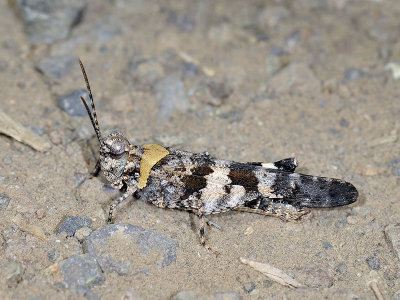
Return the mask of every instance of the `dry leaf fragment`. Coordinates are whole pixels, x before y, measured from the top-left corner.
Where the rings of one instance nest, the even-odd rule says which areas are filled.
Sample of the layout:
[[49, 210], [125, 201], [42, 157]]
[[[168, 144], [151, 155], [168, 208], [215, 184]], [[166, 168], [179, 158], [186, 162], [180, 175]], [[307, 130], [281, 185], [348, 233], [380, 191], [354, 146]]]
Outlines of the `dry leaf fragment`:
[[294, 288], [304, 287], [306, 286], [302, 284], [297, 281], [285, 273], [281, 270], [274, 267], [268, 264], [264, 263], [262, 263], [247, 259], [242, 257], [240, 260], [241, 262], [250, 266], [256, 270], [262, 273], [272, 280], [282, 285]]
[[7, 115], [7, 114], [0, 110], [0, 133], [8, 136], [31, 147], [36, 150], [43, 152], [49, 150], [51, 147], [50, 143], [49, 143], [42, 138], [23, 126], [19, 123], [18, 123]]
[[26, 223], [21, 217], [16, 217], [13, 219], [13, 223], [18, 226], [18, 228], [22, 231], [26, 232], [35, 236], [45, 241], [47, 240], [47, 238], [44, 232], [40, 227]]

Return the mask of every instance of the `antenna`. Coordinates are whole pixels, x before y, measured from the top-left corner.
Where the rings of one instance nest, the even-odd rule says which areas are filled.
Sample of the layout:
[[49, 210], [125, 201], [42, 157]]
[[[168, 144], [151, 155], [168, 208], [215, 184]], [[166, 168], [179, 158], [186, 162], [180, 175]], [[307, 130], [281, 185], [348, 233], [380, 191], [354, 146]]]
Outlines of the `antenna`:
[[90, 110], [88, 105], [86, 101], [82, 96], [80, 97], [87, 111], [94, 129], [100, 144], [103, 144], [103, 139], [101, 135], [100, 128], [98, 123], [96, 111], [93, 98], [88, 78], [84, 67], [82, 61], [78, 58], [79, 63], [85, 80], [86, 85], [89, 95], [89, 97], [91, 101], [92, 113]]

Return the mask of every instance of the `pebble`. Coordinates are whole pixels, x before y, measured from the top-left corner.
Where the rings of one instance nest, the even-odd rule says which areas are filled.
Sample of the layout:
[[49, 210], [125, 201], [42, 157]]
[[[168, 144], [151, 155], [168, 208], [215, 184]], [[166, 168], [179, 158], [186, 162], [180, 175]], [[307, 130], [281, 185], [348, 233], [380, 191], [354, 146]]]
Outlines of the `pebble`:
[[396, 158], [392, 159], [390, 162], [389, 160], [388, 166], [390, 167], [394, 167], [398, 164], [400, 163], [400, 158]]
[[72, 66], [76, 64], [76, 57], [71, 55], [55, 55], [46, 57], [37, 62], [35, 66], [38, 71], [42, 73], [48, 80], [52, 82], [62, 78], [69, 74]]
[[400, 261], [400, 224], [389, 224], [385, 229], [385, 234], [388, 242], [393, 251], [393, 252], [398, 258]]
[[24, 267], [20, 262], [16, 261], [6, 261], [8, 262], [4, 262], [0, 263], [0, 278], [1, 286], [7, 286], [10, 288], [15, 287], [23, 280], [23, 276], [25, 269]]
[[0, 59], [0, 72], [2, 72], [6, 71], [9, 65], [7, 61], [3, 59]]
[[202, 295], [197, 293], [193, 291], [180, 291], [171, 298], [171, 300], [239, 300], [243, 298], [240, 295], [233, 291], [225, 291], [217, 292], [213, 294], [208, 294]]
[[178, 76], [172, 75], [163, 78], [156, 83], [153, 88], [159, 107], [157, 116], [163, 120], [170, 120], [176, 111], [185, 112], [189, 107], [183, 83], [181, 79]]
[[54, 130], [49, 133], [49, 138], [51, 142], [55, 145], [58, 145], [62, 143], [62, 138], [61, 134], [58, 130]]
[[81, 255], [73, 256], [58, 262], [59, 269], [61, 274], [62, 281], [66, 287], [74, 291], [78, 292], [82, 294], [86, 294], [93, 286], [99, 285], [104, 282], [105, 279], [101, 270], [98, 264], [95, 259], [91, 256], [87, 254], [83, 254]]
[[399, 290], [395, 292], [393, 296], [393, 299], [396, 300], [400, 300], [400, 290]]
[[72, 116], [87, 116], [87, 112], [80, 98], [80, 96], [81, 96], [87, 100], [89, 97], [88, 93], [86, 89], [80, 89], [72, 91], [66, 94], [61, 95], [57, 98], [58, 104], [58, 105], [61, 109], [67, 113]]
[[122, 33], [121, 25], [119, 21], [116, 17], [111, 14], [109, 15], [104, 16], [106, 17], [102, 17], [100, 21], [94, 24], [93, 28], [90, 33], [90, 37], [88, 37], [92, 39], [94, 37], [96, 38], [97, 42], [103, 42], [103, 43], [109, 40]]
[[75, 231], [75, 237], [81, 242], [82, 242], [89, 236], [92, 231], [92, 229], [88, 227], [84, 227], [79, 229]]
[[365, 165], [360, 165], [358, 169], [359, 173], [365, 176], [375, 176], [379, 174], [380, 172], [380, 170], [376, 167], [371, 164], [363, 164]]
[[393, 168], [393, 175], [396, 176], [400, 176], [400, 167], [397, 167]]
[[391, 62], [387, 64], [386, 63], [385, 70], [393, 72], [392, 73], [392, 77], [396, 80], [400, 79], [400, 64], [395, 62]]
[[350, 68], [345, 71], [345, 79], [348, 80], [353, 80], [362, 77], [364, 75], [364, 71], [360, 69], [356, 68]]
[[4, 193], [0, 193], [0, 209], [8, 208], [7, 207], [11, 199], [8, 195]]
[[380, 265], [379, 258], [375, 256], [371, 256], [367, 258], [366, 257], [366, 261], [370, 269], [374, 270], [378, 270], [380, 269]]
[[148, 87], [153, 86], [160, 78], [164, 76], [164, 70], [162, 65], [158, 59], [154, 58], [148, 58], [150, 59], [138, 60], [140, 61], [131, 62], [128, 67], [126, 72], [128, 77], [128, 80], [132, 82], [137, 88], [143, 88], [143, 86]]
[[339, 122], [341, 127], [347, 128], [349, 126], [349, 122], [344, 118], [341, 118], [340, 122]]
[[0, 232], [0, 251], [4, 248], [5, 244], [5, 240], [2, 234]]
[[226, 99], [232, 94], [233, 90], [233, 88], [226, 82], [214, 80], [213, 80], [207, 83], [210, 92], [213, 97], [224, 100], [225, 99]]
[[120, 275], [132, 274], [145, 267], [149, 268], [149, 265], [156, 265], [160, 267], [164, 267], [169, 265], [176, 261], [176, 251], [177, 243], [173, 240], [161, 234], [144, 229], [141, 227], [128, 224], [113, 224], [106, 225], [92, 232], [86, 239], [83, 245], [85, 252], [96, 258], [103, 271], [108, 272], [116, 272]]
[[89, 217], [85, 216], [75, 216], [67, 215], [64, 219], [59, 225], [56, 229], [56, 233], [58, 234], [62, 232], [66, 232], [68, 237], [69, 236], [74, 236], [76, 231], [81, 228], [86, 227], [91, 227], [92, 223], [92, 221]]
[[290, 17], [290, 12], [283, 6], [266, 6], [259, 14], [257, 20], [257, 24], [260, 28], [264, 28], [267, 27], [271, 28], [275, 27], [286, 18]]
[[314, 93], [321, 90], [321, 83], [319, 79], [314, 75], [312, 71], [307, 64], [303, 63], [292, 63], [274, 76], [273, 76], [269, 82], [268, 87], [269, 92], [273, 92], [277, 94], [284, 93], [288, 93], [295, 90], [296, 92], [303, 93], [309, 92], [310, 93]]
[[175, 11], [168, 9], [162, 9], [161, 12], [165, 14], [166, 14], [166, 22], [174, 25], [184, 32], [188, 32], [193, 30], [195, 26], [195, 22], [189, 17], [185, 15], [176, 13]]
[[298, 275], [296, 279], [300, 282], [302, 282], [305, 286], [317, 288], [324, 287], [332, 287], [334, 279], [333, 273], [334, 274], [333, 270], [329, 266], [317, 264], [311, 264], [298, 268], [297, 271]]
[[25, 31], [31, 44], [37, 44], [44, 43], [49, 44], [59, 40], [65, 39], [68, 35], [72, 27], [78, 23], [87, 4], [87, 0], [60, 0], [56, 1], [48, 0], [39, 1], [35, 0], [18, 0], [17, 4], [24, 26]]
[[332, 244], [330, 242], [324, 241], [322, 244], [323, 248], [327, 250], [328, 249], [329, 249], [333, 248]]

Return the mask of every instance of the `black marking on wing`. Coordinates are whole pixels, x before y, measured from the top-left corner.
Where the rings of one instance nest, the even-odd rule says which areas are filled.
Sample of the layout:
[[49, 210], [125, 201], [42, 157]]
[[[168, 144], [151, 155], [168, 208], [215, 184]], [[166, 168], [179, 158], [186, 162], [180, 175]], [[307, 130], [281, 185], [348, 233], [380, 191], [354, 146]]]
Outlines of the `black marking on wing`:
[[290, 172], [294, 172], [297, 166], [297, 163], [295, 158], [287, 158], [275, 162], [273, 163], [275, 167], [279, 168], [278, 169]]
[[210, 174], [214, 172], [214, 170], [208, 165], [201, 165], [199, 166], [198, 166], [191, 168], [191, 172], [193, 175], [200, 176], [205, 176]]
[[275, 182], [272, 187], [277, 194], [280, 194], [284, 197], [283, 202], [302, 207], [332, 207], [346, 205], [350, 204], [356, 201], [358, 197], [358, 192], [354, 186], [351, 183], [338, 179], [322, 177], [316, 177], [303, 174], [289, 173], [282, 171], [277, 171]]
[[254, 172], [253, 172], [255, 169], [253, 165], [250, 165], [242, 163], [232, 163], [230, 166], [230, 171], [228, 175], [228, 177], [231, 181], [232, 186], [233, 185], [239, 185], [244, 187], [246, 191], [247, 192], [251, 192], [258, 191], [257, 184], [258, 186], [259, 181]]
[[184, 186], [185, 192], [183, 196], [182, 194], [182, 199], [186, 199], [190, 197], [192, 195], [196, 194], [207, 186], [207, 179], [201, 176], [191, 175], [181, 175], [180, 178]]

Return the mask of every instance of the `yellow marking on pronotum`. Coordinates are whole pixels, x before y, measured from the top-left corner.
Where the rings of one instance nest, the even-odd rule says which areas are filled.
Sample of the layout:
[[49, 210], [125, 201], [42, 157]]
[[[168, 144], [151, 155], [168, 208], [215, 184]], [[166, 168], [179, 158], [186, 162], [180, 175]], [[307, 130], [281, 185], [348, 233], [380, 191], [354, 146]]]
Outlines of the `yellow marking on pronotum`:
[[138, 181], [138, 188], [141, 189], [145, 187], [152, 167], [159, 161], [167, 155], [169, 154], [169, 151], [160, 145], [156, 144], [143, 144], [143, 154], [141, 158], [140, 167], [140, 175]]

